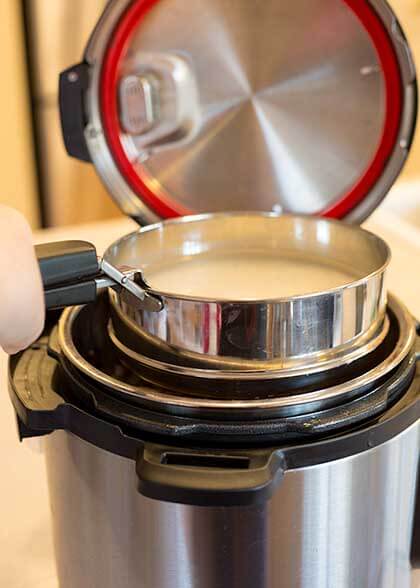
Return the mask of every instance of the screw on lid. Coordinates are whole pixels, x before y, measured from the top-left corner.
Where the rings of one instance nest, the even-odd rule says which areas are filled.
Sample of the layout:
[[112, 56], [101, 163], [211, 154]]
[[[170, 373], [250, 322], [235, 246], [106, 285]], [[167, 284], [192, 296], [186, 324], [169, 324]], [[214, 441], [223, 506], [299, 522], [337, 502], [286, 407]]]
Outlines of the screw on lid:
[[249, 2], [245, 0], [136, 0], [114, 0], [99, 24], [86, 54], [93, 70], [87, 110], [93, 114], [91, 124], [99, 131], [88, 144], [95, 164], [123, 210], [146, 221], [192, 213], [228, 210], [272, 210], [281, 212], [315, 214], [361, 222], [385, 196], [404, 163], [414, 129], [416, 88], [410, 53], [398, 24], [384, 0], [313, 0]]

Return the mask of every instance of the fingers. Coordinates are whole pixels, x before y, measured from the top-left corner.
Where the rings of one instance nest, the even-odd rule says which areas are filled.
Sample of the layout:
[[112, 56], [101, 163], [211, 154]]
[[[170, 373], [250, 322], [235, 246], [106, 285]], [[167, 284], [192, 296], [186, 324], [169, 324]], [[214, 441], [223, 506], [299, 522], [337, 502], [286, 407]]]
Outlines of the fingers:
[[16, 353], [31, 344], [42, 332], [45, 318], [45, 310], [43, 289], [39, 269], [34, 250], [30, 227], [22, 215], [16, 211], [0, 204], [0, 346], [9, 354]]

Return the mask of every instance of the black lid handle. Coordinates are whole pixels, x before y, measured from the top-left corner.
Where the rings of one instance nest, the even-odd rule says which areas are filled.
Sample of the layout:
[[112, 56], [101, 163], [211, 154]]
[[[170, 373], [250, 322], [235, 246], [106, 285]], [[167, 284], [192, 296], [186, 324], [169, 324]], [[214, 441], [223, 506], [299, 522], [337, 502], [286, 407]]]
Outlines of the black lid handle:
[[136, 469], [138, 477], [138, 489], [141, 494], [150, 498], [184, 504], [200, 506], [242, 506], [262, 503], [271, 497], [283, 477], [283, 459], [281, 453], [271, 450], [254, 451], [249, 455], [245, 452], [233, 452], [225, 453], [202, 450], [193, 451], [155, 445], [147, 443], [140, 452], [137, 460]]
[[84, 106], [85, 94], [89, 85], [89, 67], [87, 63], [79, 63], [62, 72], [59, 79], [59, 97], [60, 115], [63, 139], [67, 153], [71, 156], [86, 162], [92, 162], [85, 138], [86, 119]]

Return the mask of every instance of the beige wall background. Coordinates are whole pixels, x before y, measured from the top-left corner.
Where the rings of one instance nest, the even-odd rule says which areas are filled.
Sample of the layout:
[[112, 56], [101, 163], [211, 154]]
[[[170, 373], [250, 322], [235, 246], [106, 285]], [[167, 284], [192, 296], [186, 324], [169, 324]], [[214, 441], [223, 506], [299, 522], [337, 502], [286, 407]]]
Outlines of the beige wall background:
[[105, 219], [118, 215], [119, 211], [101, 183], [93, 166], [69, 157], [66, 152], [62, 140], [58, 107], [58, 74], [81, 60], [88, 39], [108, 0], [25, 0], [27, 8], [26, 14], [30, 29], [30, 59], [33, 85], [34, 109], [39, 139], [39, 158], [43, 181], [42, 188], [45, 205], [45, 221], [50, 226], [58, 226]]
[[[38, 196], [33, 151], [32, 133], [26, 72], [22, 18], [19, 0], [0, 0], [0, 51], [2, 67], [2, 90], [0, 94], [0, 157], [1, 183], [0, 202], [12, 205], [24, 213], [34, 228], [39, 226]], [[46, 108], [41, 116], [46, 118], [48, 132], [44, 135], [42, 164], [56, 187], [49, 196], [50, 208], [48, 224], [58, 226], [115, 217], [119, 212], [104, 189], [91, 166], [72, 160], [65, 155], [62, 143], [57, 113], [51, 109]], [[43, 5], [48, 18], [35, 23], [39, 34], [39, 50], [46, 47], [51, 59], [41, 60], [45, 67], [41, 68], [41, 75], [45, 75], [53, 67], [58, 69], [49, 76], [56, 88], [56, 74], [79, 58], [90, 31], [106, 0], [30, 0], [31, 6]], [[409, 39], [416, 62], [420, 69], [420, 0], [390, 0]], [[416, 138], [406, 167], [399, 181], [420, 177], [420, 130]], [[59, 5], [69, 8], [70, 2], [75, 15], [83, 15], [73, 25], [74, 30], [61, 21], [66, 13], [59, 9]], [[63, 31], [67, 31], [72, 40], [69, 49], [59, 54], [60, 65], [56, 65]], [[52, 94], [49, 98], [55, 106], [57, 97]]]
[[2, 79], [0, 95], [0, 161], [1, 183], [0, 202], [13, 206], [25, 214], [33, 227], [37, 227], [39, 223], [39, 218], [35, 177], [35, 172], [29, 110], [28, 91], [23, 47], [24, 43], [21, 21], [20, 4], [17, 0], [0, 0], [0, 47]]
[[[418, 71], [419, 78], [420, 80], [420, 0], [392, 0], [390, 3], [393, 7], [403, 27], [411, 46]], [[419, 122], [416, 135], [410, 154], [409, 158], [403, 173], [399, 181], [410, 179], [420, 175], [420, 124]]]

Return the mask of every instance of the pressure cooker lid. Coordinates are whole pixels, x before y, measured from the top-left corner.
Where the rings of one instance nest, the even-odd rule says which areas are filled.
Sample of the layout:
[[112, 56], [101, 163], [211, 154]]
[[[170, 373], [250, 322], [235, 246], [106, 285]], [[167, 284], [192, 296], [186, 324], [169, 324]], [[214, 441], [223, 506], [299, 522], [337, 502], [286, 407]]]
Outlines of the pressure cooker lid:
[[280, 212], [318, 214], [360, 223], [378, 204], [395, 180], [405, 160], [414, 129], [416, 105], [415, 74], [407, 43], [388, 5], [382, 0], [182, 0], [114, 0], [109, 4], [90, 41], [85, 58], [90, 67], [86, 106], [88, 119], [85, 135], [90, 155], [110, 191], [125, 212], [145, 222], [190, 213], [230, 210], [272, 210]]

